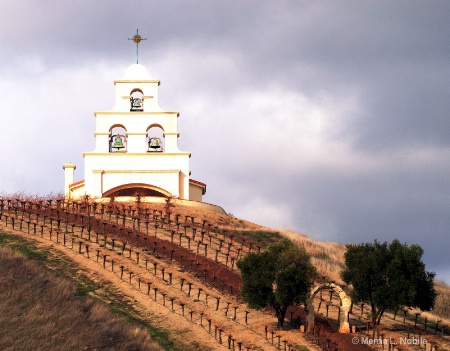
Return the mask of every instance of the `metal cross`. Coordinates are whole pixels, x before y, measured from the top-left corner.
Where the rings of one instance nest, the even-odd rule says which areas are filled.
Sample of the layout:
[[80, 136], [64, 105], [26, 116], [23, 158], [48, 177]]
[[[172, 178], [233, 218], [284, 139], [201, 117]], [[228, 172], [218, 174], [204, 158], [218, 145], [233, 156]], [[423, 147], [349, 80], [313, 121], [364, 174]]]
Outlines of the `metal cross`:
[[138, 65], [138, 48], [139, 42], [143, 40], [147, 40], [147, 38], [143, 38], [138, 34], [138, 30], [137, 28], [137, 32], [132, 38], [128, 38], [128, 40], [133, 40], [136, 44], [136, 62]]

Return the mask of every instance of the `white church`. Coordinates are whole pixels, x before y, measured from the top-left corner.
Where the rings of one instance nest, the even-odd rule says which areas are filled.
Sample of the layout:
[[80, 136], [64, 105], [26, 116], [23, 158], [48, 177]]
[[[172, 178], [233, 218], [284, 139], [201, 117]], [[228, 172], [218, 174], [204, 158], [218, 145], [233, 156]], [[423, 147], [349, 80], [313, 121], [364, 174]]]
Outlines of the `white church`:
[[[84, 180], [74, 182], [75, 165], [71, 163], [64, 164], [65, 183], [64, 190], [65, 197], [75, 199], [87, 196], [94, 199], [115, 196], [134, 196], [138, 193], [142, 196], [171, 197], [175, 199], [201, 201], [206, 191], [206, 184], [190, 178], [189, 160], [191, 156], [190, 152], [182, 151], [178, 149], [178, 124], [179, 112], [162, 110], [158, 101], [158, 89], [161, 81], [151, 78], [146, 68], [140, 63], [130, 65], [122, 78], [114, 81], [115, 89], [115, 105], [110, 111], [98, 111], [94, 113], [96, 119], [95, 142], [95, 150], [83, 153], [85, 161], [84, 169], [85, 173]], [[137, 34], [133, 37], [137, 45], [142, 38]]]

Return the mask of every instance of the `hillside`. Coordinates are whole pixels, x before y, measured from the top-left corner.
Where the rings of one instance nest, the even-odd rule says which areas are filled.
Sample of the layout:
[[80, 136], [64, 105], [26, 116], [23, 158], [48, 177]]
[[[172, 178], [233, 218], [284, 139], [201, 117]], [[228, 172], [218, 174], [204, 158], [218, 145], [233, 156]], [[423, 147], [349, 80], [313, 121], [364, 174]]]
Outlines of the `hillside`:
[[[89, 287], [84, 284], [78, 284], [53, 272], [42, 265], [39, 261], [44, 260], [47, 256], [44, 252], [31, 250], [29, 246], [12, 238], [1, 236], [0, 247], [0, 265], [1, 269], [0, 282], [0, 328], [1, 332], [0, 349], [5, 351], [34, 350], [98, 350], [106, 349], [111, 350], [137, 350], [142, 349], [160, 351], [165, 350], [156, 342], [152, 341], [148, 333], [142, 326], [127, 319], [122, 315], [113, 312], [102, 304], [88, 296]], [[24, 251], [27, 256], [17, 252]], [[10, 244], [14, 249], [9, 248]]]
[[[106, 283], [136, 310], [143, 322], [148, 325], [156, 325], [172, 331], [170, 337], [176, 345], [183, 343], [204, 350], [224, 350], [230, 348], [252, 350], [275, 350], [280, 346], [287, 350], [296, 350], [315, 349], [315, 344], [345, 345], [346, 350], [352, 349], [351, 337], [333, 333], [337, 318], [335, 306], [339, 307], [339, 298], [331, 295], [328, 303], [322, 305], [322, 293], [317, 303], [319, 320], [321, 314], [330, 317], [319, 324], [322, 335], [312, 337], [298, 332], [298, 326], [304, 323], [304, 310], [296, 307], [290, 311], [287, 329], [279, 332], [276, 328], [276, 320], [270, 311], [257, 311], [248, 309], [239, 299], [240, 277], [235, 266], [235, 261], [250, 251], [259, 251], [282, 236], [287, 236], [305, 247], [310, 254], [324, 281], [339, 281], [339, 272], [342, 268], [344, 245], [318, 242], [296, 233], [285, 231], [274, 231], [243, 220], [214, 212], [184, 207], [173, 204], [119, 203], [65, 202], [51, 199], [27, 199], [14, 196], [0, 199], [2, 215], [0, 222], [4, 230], [32, 240], [42, 247], [61, 252], [85, 271], [87, 276], [99, 285], [89, 294], [99, 296]], [[362, 326], [365, 322], [361, 311], [361, 318], [352, 317], [352, 325]], [[439, 285], [443, 292], [443, 312], [445, 307], [445, 292], [448, 287]], [[447, 337], [440, 341], [437, 334], [435, 343], [445, 346]], [[363, 350], [361, 345], [353, 349]], [[441, 317], [441, 324], [447, 322]]]

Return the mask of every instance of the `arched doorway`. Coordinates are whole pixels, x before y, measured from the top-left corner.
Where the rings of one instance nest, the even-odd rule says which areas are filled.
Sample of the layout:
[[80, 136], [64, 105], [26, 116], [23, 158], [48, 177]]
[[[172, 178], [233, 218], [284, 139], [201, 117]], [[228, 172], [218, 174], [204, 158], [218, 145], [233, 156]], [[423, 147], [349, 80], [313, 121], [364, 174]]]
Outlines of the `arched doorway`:
[[115, 187], [109, 190], [102, 194], [102, 197], [108, 197], [112, 196], [116, 197], [121, 196], [135, 196], [137, 193], [141, 196], [146, 196], [163, 197], [172, 196], [169, 192], [161, 188], [152, 185], [140, 183], [132, 183], [130, 184], [126, 184]]
[[307, 324], [308, 322], [307, 331], [312, 333], [314, 326], [314, 316], [315, 312], [313, 304], [314, 298], [317, 293], [322, 290], [331, 290], [336, 293], [339, 297], [340, 301], [339, 316], [339, 333], [350, 333], [350, 329], [349, 320], [348, 316], [350, 311], [351, 301], [350, 297], [342, 290], [342, 288], [334, 283], [327, 283], [314, 287], [311, 292], [310, 296], [307, 300]]

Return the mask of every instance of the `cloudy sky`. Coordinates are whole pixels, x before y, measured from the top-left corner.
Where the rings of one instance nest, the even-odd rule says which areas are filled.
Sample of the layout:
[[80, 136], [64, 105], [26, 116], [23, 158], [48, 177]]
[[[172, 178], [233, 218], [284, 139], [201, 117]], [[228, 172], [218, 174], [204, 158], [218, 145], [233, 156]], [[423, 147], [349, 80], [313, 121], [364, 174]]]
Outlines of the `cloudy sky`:
[[146, 66], [153, 78], [161, 80], [160, 104], [163, 109], [180, 111], [180, 148], [192, 152], [191, 165], [192, 177], [208, 184], [205, 201], [220, 205], [229, 213], [270, 227], [293, 229], [317, 239], [347, 243], [399, 239], [403, 242], [421, 244], [427, 268], [438, 273], [438, 278], [450, 282], [450, 95], [450, 31], [448, 23], [450, 3], [446, 1], [212, 1], [60, 1], [0, 1], [0, 104], [2, 111], [0, 192], [46, 193], [63, 191], [63, 163], [70, 161], [77, 165], [76, 180], [83, 179], [83, 152], [94, 149], [95, 110], [110, 110], [114, 103], [114, 79], [120, 79], [128, 66], [135, 61], [135, 46], [128, 38], [138, 32], [148, 39], [140, 45], [140, 62]]

